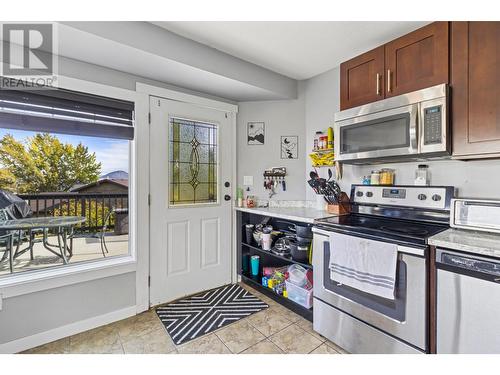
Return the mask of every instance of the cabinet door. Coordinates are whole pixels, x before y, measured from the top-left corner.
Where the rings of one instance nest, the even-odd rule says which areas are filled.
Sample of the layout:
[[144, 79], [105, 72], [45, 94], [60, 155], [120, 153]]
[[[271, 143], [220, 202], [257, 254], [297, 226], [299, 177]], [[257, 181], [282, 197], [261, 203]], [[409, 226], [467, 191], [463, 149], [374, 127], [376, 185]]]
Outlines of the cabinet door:
[[448, 44], [449, 40], [448, 31], [449, 26], [447, 22], [435, 22], [408, 34], [386, 44], [385, 49], [386, 88], [385, 95], [387, 97], [398, 95], [448, 82], [448, 65], [449, 51]]
[[341, 64], [340, 69], [340, 108], [341, 110], [361, 105], [382, 99], [384, 90], [383, 84], [384, 60], [384, 47], [382, 46], [365, 53]]
[[451, 37], [451, 68], [453, 156], [470, 159], [500, 156], [500, 22], [452, 22]]

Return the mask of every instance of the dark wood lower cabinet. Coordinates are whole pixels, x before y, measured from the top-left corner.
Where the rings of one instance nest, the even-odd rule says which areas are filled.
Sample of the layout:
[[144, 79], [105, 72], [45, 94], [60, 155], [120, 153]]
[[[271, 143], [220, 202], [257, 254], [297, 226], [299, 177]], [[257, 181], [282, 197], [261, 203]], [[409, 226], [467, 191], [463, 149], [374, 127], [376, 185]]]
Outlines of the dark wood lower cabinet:
[[453, 154], [454, 158], [468, 159], [500, 157], [500, 22], [452, 22], [451, 31], [451, 60], [452, 120]]

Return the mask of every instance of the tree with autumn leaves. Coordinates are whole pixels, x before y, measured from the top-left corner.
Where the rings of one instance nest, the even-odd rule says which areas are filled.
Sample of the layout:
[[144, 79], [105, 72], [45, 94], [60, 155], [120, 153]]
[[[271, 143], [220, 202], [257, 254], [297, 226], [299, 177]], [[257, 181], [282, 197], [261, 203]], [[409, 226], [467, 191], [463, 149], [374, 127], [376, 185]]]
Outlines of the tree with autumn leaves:
[[19, 193], [63, 192], [68, 191], [77, 184], [85, 184], [97, 181], [101, 172], [101, 164], [97, 161], [95, 153], [90, 153], [87, 147], [82, 144], [75, 145], [61, 142], [57, 137], [46, 133], [39, 133], [21, 142], [17, 140], [10, 134], [6, 134], [0, 141], [0, 188]]

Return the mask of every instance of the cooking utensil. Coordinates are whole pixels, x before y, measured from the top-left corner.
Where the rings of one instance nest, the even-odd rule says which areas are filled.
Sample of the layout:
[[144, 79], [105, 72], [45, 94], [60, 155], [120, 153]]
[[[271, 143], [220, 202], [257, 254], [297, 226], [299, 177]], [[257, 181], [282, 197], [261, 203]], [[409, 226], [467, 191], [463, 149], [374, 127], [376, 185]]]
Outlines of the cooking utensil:
[[306, 263], [308, 262], [309, 246], [310, 245], [306, 245], [296, 244], [298, 245], [292, 248], [291, 249], [291, 255], [293, 260], [300, 262]]
[[300, 225], [294, 224], [296, 225], [291, 225], [288, 227], [291, 231], [295, 233], [297, 237], [310, 238], [312, 238], [312, 230], [310, 226]]

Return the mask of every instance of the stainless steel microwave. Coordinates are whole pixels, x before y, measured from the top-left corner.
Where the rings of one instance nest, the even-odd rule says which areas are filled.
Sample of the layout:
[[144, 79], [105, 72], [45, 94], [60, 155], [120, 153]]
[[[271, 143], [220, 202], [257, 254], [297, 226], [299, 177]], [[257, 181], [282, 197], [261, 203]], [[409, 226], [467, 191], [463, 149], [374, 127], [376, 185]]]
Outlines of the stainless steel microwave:
[[451, 199], [451, 207], [450, 226], [456, 228], [467, 229], [477, 231], [482, 231], [494, 233], [500, 233], [500, 200], [471, 199]]
[[364, 163], [390, 160], [397, 161], [426, 159], [450, 155], [450, 140], [448, 118], [448, 88], [446, 84], [442, 84], [425, 89], [394, 97], [335, 113], [334, 138], [335, 159], [347, 163]]

